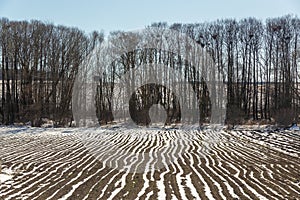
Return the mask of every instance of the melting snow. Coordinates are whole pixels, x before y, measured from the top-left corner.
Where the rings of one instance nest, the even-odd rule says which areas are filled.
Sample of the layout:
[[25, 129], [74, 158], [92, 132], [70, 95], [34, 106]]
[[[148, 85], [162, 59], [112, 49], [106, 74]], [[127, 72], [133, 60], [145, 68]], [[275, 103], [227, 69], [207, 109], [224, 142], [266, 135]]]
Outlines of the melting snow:
[[13, 177], [12, 173], [13, 174], [12, 170], [8, 169], [2, 169], [1, 173], [0, 174], [0, 183], [3, 183], [13, 178]]

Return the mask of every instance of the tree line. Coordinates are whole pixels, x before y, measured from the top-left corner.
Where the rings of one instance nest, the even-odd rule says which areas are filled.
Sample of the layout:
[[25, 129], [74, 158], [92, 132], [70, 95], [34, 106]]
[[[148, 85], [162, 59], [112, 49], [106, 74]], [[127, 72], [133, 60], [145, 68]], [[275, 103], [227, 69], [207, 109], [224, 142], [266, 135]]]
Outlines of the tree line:
[[0, 21], [1, 87], [0, 120], [2, 124], [12, 124], [18, 122], [31, 122], [32, 125], [37, 126], [41, 125], [43, 118], [53, 119], [57, 126], [65, 125], [72, 120], [71, 105], [72, 89], [75, 77], [79, 69], [80, 64], [91, 51], [95, 43], [103, 41], [103, 34], [97, 32], [87, 35], [82, 31], [76, 28], [72, 28], [45, 23], [38, 21], [10, 21], [3, 17]]
[[[263, 21], [253, 18], [239, 20], [231, 19], [218, 20], [213, 22], [186, 24], [177, 23], [169, 25], [165, 23], [155, 23], [149, 26], [161, 29], [170, 29], [187, 35], [206, 51], [213, 62], [216, 72], [216, 77], [224, 83], [226, 95], [226, 123], [243, 123], [249, 120], [274, 122], [285, 125], [299, 121], [300, 90], [299, 85], [300, 44], [299, 40], [300, 30], [300, 20], [295, 16], [288, 15], [282, 17], [274, 18]], [[103, 34], [98, 32], [87, 34], [77, 29], [43, 23], [39, 21], [18, 22], [1, 19], [0, 24], [0, 41], [2, 84], [1, 88], [2, 94], [0, 112], [0, 119], [3, 124], [32, 121], [33, 125], [40, 125], [42, 117], [54, 120], [57, 125], [66, 125], [73, 120], [71, 109], [72, 91], [75, 78], [81, 67], [87, 67], [81, 63], [86, 60], [104, 40]], [[107, 64], [101, 72], [95, 97], [98, 121], [104, 123], [115, 120], [113, 116], [112, 94], [115, 87], [111, 84], [107, 84], [115, 81], [119, 71], [127, 70], [140, 63], [163, 63], [172, 67], [189, 65], [179, 58], [180, 51], [173, 55], [169, 52], [148, 49], [144, 50], [137, 50], [125, 53], [115, 62]], [[198, 108], [200, 117], [204, 123], [211, 116], [212, 104], [217, 104], [214, 99], [210, 98], [205, 80], [198, 74], [194, 72], [193, 67], [198, 67], [197, 62], [208, 64], [209, 61], [192, 61], [191, 67], [183, 67], [181, 73], [189, 79], [198, 99]], [[132, 107], [132, 117], [144, 121], [134, 115], [153, 104], [144, 101], [145, 107], [141, 106], [142, 99], [151, 87], [141, 87], [127, 103], [128, 107]], [[165, 87], [151, 88], [164, 97], [164, 101], [157, 99], [155, 103], [160, 103], [174, 115], [175, 122], [180, 114], [174, 111], [174, 94]], [[115, 50], [125, 45], [127, 36], [122, 40], [115, 40], [114, 46]], [[109, 34], [108, 38], [112, 40], [126, 33], [122, 31], [116, 31]], [[187, 103], [189, 109], [194, 109], [196, 104], [192, 101]], [[170, 88], [177, 88], [179, 92], [188, 92], [182, 87], [173, 86]], [[118, 108], [114, 114], [120, 114], [126, 108]], [[190, 53], [189, 58], [197, 57], [197, 53]], [[131, 46], [135, 35], [131, 35]], [[144, 76], [151, 72], [145, 72]], [[125, 104], [115, 106], [127, 106]], [[173, 120], [169, 115], [169, 121]], [[102, 59], [99, 55], [97, 59]]]

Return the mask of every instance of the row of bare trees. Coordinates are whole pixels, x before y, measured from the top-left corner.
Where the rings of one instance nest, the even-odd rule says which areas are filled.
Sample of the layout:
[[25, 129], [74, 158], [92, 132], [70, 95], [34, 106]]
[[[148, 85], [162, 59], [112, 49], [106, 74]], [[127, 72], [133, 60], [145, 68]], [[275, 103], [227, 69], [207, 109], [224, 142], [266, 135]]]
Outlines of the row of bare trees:
[[[133, 85], [124, 85], [125, 90], [133, 92], [129, 98], [121, 98], [125, 93], [120, 91], [118, 98], [128, 101], [117, 104], [112, 103], [121, 83], [116, 80], [127, 71], [140, 65], [166, 65], [178, 72], [182, 78], [186, 78], [197, 96], [198, 102], [185, 100], [180, 103], [188, 106], [179, 112], [198, 110], [203, 122], [212, 114], [213, 104], [220, 104], [214, 97], [226, 97], [226, 122], [231, 123], [238, 123], [247, 120], [274, 120], [281, 124], [287, 124], [293, 121], [299, 121], [300, 105], [299, 69], [300, 51], [300, 21], [297, 17], [289, 15], [264, 21], [251, 18], [241, 20], [227, 19], [207, 23], [185, 24], [178, 23], [170, 25], [163, 23], [152, 24], [149, 28], [155, 28], [150, 31], [146, 31], [141, 34], [130, 34], [120, 31], [109, 34], [112, 55], [126, 46], [130, 51], [120, 53], [120, 57], [107, 63], [98, 61], [105, 61], [106, 57], [101, 57], [104, 46], [100, 46], [104, 39], [103, 34], [96, 32], [88, 35], [77, 29], [34, 21], [28, 21], [17, 22], [6, 19], [0, 19], [1, 102], [0, 107], [0, 119], [2, 124], [8, 124], [31, 121], [35, 125], [40, 125], [42, 118], [48, 118], [54, 120], [57, 125], [65, 125], [73, 120], [71, 109], [72, 91], [76, 75], [83, 68], [88, 68], [89, 62], [96, 64], [99, 74], [92, 74], [97, 82], [96, 93], [96, 107], [98, 120], [102, 123], [114, 120], [117, 115], [128, 117], [123, 111], [133, 106], [132, 116], [141, 111], [142, 93], [149, 93], [149, 87], [142, 87], [133, 91], [134, 84], [140, 83], [149, 76], [161, 78], [162, 87], [158, 84], [154, 90], [169, 101], [156, 99], [175, 116], [175, 122], [182, 114], [172, 108], [178, 106], [177, 99], [167, 95], [175, 96], [170, 89], [186, 96], [189, 91], [179, 81], [167, 82], [172, 78], [168, 72], [153, 68], [157, 75], [151, 75], [151, 70], [138, 72], [143, 75], [139, 78], [128, 75]], [[189, 48], [186, 41], [180, 40], [175, 34], [167, 37], [177, 37], [177, 40], [164, 39], [161, 44], [157, 44], [159, 34], [152, 31], [162, 31], [167, 29], [172, 30], [186, 35], [200, 46], [209, 56], [203, 56], [200, 50], [185, 52]], [[220, 89], [225, 94], [216, 94], [216, 86], [209, 86], [204, 81], [221, 80], [225, 87]], [[205, 73], [215, 75], [209, 78], [203, 76], [203, 66], [212, 64], [216, 66]], [[144, 47], [142, 41], [146, 41], [162, 48]], [[97, 54], [96, 62], [90, 60], [92, 54]], [[147, 108], [152, 105], [146, 102]], [[142, 119], [136, 116], [131, 118]]]
[[231, 20], [220, 21], [207, 25], [202, 25], [207, 32], [207, 38], [201, 40], [202, 44], [206, 44], [206, 48], [211, 50], [217, 65], [225, 75], [225, 80], [227, 83], [227, 91], [228, 103], [227, 120], [244, 119], [260, 120], [263, 119], [275, 119], [278, 123], [287, 125], [293, 121], [298, 121], [300, 97], [299, 96], [299, 49], [300, 21], [297, 17], [286, 16], [281, 18], [269, 19], [264, 24], [259, 20], [251, 18], [239, 21]]
[[275, 120], [277, 123], [286, 125], [290, 123], [299, 121], [300, 107], [299, 84], [300, 44], [299, 40], [300, 32], [300, 22], [299, 18], [289, 15], [277, 18], [267, 19], [265, 22], [252, 18], [245, 19], [238, 21], [231, 19], [216, 21], [212, 23], [192, 24], [175, 24], [170, 27], [182, 31], [194, 39], [206, 49], [210, 53], [214, 60], [217, 68], [227, 86], [227, 121], [232, 123], [241, 122], [248, 119], [253, 120]]
[[0, 120], [2, 124], [11, 124], [17, 122], [30, 122], [36, 126], [40, 126], [42, 118], [48, 118], [54, 120], [56, 125], [64, 125], [72, 120], [71, 105], [72, 89], [74, 80], [81, 63], [93, 48], [94, 44], [104, 35], [95, 32], [89, 36], [76, 28], [71, 28], [43, 23], [39, 21], [25, 21], [17, 22], [2, 18], [0, 21], [0, 30], [1, 90]]
[[[154, 30], [161, 30], [161, 36], [164, 29], [170, 29], [187, 35], [201, 46], [210, 56], [215, 64], [215, 68], [210, 68], [219, 80], [222, 80], [225, 85], [227, 103], [226, 110], [226, 123], [243, 123], [249, 120], [254, 121], [260, 121], [275, 122], [279, 124], [286, 125], [299, 121], [300, 107], [299, 69], [300, 55], [299, 45], [300, 27], [300, 20], [296, 17], [288, 15], [278, 18], [268, 19], [264, 22], [253, 18], [244, 19], [239, 21], [232, 19], [219, 20], [211, 23], [183, 24], [176, 23], [169, 26], [165, 23], [156, 23], [151, 25], [150, 28], [157, 28]], [[197, 79], [198, 83], [192, 86], [198, 96], [199, 114], [204, 122], [207, 116], [211, 115], [212, 104], [215, 99], [206, 99], [207, 93], [205, 84], [201, 84], [203, 74], [198, 73], [201, 69], [201, 65], [197, 65], [197, 60], [195, 63], [193, 56], [198, 56], [198, 61], [203, 55], [198, 55], [191, 53], [184, 58], [189, 58], [192, 64], [191, 68], [182, 68], [184, 74], [193, 73], [192, 77], [198, 77], [191, 82]], [[143, 54], [147, 54], [154, 59], [159, 59], [164, 56], [165, 52], [161, 51], [155, 53], [146, 50], [122, 54], [119, 66], [110, 65], [109, 69], [122, 70], [139, 65], [135, 59], [140, 59]], [[111, 36], [119, 39], [116, 49], [120, 49], [125, 45], [120, 35], [127, 35], [122, 32], [118, 32]], [[138, 38], [144, 36], [131, 34], [125, 40], [134, 41], [134, 37]], [[178, 52], [172, 52], [178, 56], [182, 55], [181, 48], [177, 47]], [[184, 47], [187, 43], [182, 40], [177, 43]], [[101, 111], [110, 112], [104, 109], [105, 105], [102, 105], [103, 109], [97, 108]], [[141, 44], [135, 44], [137, 48], [141, 48]], [[113, 73], [104, 72], [110, 77]], [[104, 81], [109, 77], [104, 75]], [[117, 79], [114, 76], [109, 81]], [[161, 43], [166, 46], [167, 41]], [[147, 30], [144, 34], [147, 39]], [[209, 91], [214, 94], [214, 89]], [[154, 32], [152, 39], [156, 37]], [[183, 61], [178, 65], [184, 65]], [[107, 105], [111, 111], [111, 105]], [[189, 109], [195, 108], [190, 105]], [[171, 65], [167, 61], [166, 65]], [[100, 91], [104, 91], [104, 86]], [[170, 62], [174, 61], [170, 58]], [[192, 70], [194, 66], [196, 70]], [[146, 91], [139, 91], [142, 93]]]

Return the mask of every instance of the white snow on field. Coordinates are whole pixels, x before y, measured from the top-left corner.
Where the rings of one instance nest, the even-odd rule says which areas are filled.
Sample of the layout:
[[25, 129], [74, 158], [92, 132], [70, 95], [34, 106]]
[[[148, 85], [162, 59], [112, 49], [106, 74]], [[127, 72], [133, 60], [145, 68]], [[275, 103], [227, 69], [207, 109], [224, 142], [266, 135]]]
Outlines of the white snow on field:
[[0, 183], [4, 183], [5, 182], [12, 179], [13, 177], [13, 171], [9, 169], [2, 169], [0, 175]]
[[2, 183], [11, 179], [12, 179], [13, 176], [12, 175], [4, 174], [1, 173], [0, 176], [0, 183]]
[[[218, 131], [208, 127], [201, 130], [196, 128], [185, 129], [165, 128], [125, 128], [120, 126], [101, 128], [52, 128], [12, 127], [0, 127], [0, 159], [3, 163], [0, 175], [0, 198], [11, 199], [72, 199], [81, 192], [82, 188], [86, 189], [85, 199], [91, 198], [88, 193], [94, 193], [97, 197], [111, 199], [121, 194], [126, 199], [131, 192], [128, 188], [128, 181], [131, 189], [137, 187], [135, 178], [140, 181], [138, 187], [135, 198], [151, 199], [156, 197], [165, 199], [168, 192], [169, 198], [187, 198], [192, 197], [199, 199], [202, 195], [209, 199], [222, 198], [239, 199], [256, 197], [260, 199], [267, 199], [273, 195], [282, 199], [286, 194], [300, 195], [300, 183], [295, 173], [298, 172], [300, 149], [300, 132], [285, 130], [268, 130], [264, 127], [256, 127], [251, 130], [247, 127], [241, 127], [237, 130], [228, 131], [220, 127]], [[285, 176], [288, 184], [287, 188], [280, 182], [276, 180], [278, 174]], [[94, 184], [89, 188], [89, 184]], [[274, 187], [269, 188], [269, 184]], [[157, 188], [156, 192], [153, 188]]]

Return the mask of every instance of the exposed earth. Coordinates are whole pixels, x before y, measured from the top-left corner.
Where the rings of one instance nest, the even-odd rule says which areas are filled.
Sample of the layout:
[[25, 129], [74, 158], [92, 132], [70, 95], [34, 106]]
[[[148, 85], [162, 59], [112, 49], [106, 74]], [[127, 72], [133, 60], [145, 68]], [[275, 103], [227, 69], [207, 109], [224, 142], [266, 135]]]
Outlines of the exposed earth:
[[[112, 129], [78, 128], [65, 128], [61, 129], [21, 127], [0, 127], [0, 158], [2, 162], [2, 167], [0, 183], [0, 199], [38, 199], [42, 200], [53, 199], [177, 199], [300, 199], [300, 131], [246, 130], [206, 130], [150, 129], [132, 129], [116, 128]], [[91, 133], [100, 137], [88, 143], [81, 136]], [[185, 137], [189, 134], [193, 137]]]

